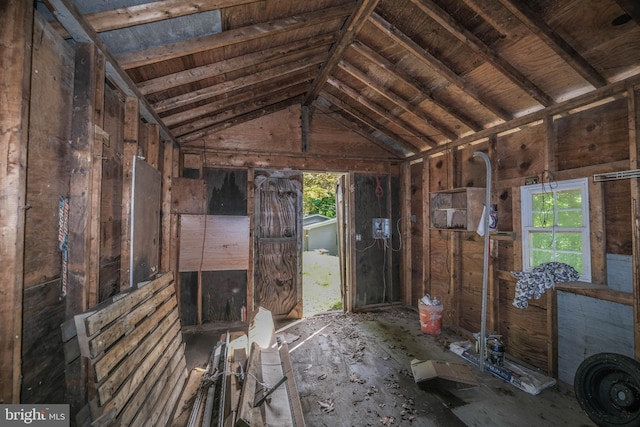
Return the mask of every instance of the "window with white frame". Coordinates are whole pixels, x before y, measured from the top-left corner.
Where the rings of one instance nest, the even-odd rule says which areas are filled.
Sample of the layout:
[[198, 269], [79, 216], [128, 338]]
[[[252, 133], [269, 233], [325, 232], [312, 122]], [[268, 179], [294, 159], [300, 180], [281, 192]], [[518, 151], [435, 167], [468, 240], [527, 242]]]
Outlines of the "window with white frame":
[[529, 271], [534, 267], [547, 262], [560, 262], [568, 264], [575, 268], [580, 274], [580, 280], [591, 282], [591, 265], [588, 186], [588, 178], [563, 181], [542, 183], [543, 185], [530, 185], [521, 187], [522, 236], [523, 256], [523, 271]]

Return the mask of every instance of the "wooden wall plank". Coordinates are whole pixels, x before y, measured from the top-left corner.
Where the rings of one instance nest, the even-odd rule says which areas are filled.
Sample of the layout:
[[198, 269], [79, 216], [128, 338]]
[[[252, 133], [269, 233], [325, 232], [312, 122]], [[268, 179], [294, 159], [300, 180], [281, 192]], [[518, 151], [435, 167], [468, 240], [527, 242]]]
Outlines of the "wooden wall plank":
[[0, 243], [0, 257], [3, 265], [1, 278], [4, 284], [4, 296], [1, 303], [0, 318], [4, 326], [0, 335], [0, 400], [4, 403], [18, 403], [20, 399], [22, 320], [23, 280], [26, 190], [26, 171], [28, 139], [31, 66], [31, 53], [33, 22], [33, 8], [30, 3], [19, 0], [10, 0], [4, 3], [0, 17], [0, 67], [3, 71], [0, 77], [0, 90], [3, 100], [0, 104], [0, 153], [4, 166], [0, 175], [0, 198], [3, 202], [0, 206], [0, 227], [3, 231]]

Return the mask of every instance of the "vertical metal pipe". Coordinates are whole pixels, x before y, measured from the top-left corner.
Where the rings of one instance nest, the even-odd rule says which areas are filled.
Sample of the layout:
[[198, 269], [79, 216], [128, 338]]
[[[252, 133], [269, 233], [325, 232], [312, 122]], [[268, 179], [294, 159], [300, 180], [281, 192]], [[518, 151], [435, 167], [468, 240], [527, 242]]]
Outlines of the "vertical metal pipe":
[[482, 372], [484, 369], [484, 361], [486, 350], [486, 342], [485, 338], [486, 332], [487, 290], [488, 286], [489, 262], [489, 209], [491, 201], [491, 163], [489, 158], [484, 152], [473, 152], [473, 157], [480, 157], [485, 161], [486, 167], [486, 190], [484, 212], [483, 218], [484, 220], [484, 255], [483, 278], [482, 296], [481, 317], [480, 339], [479, 356], [479, 367]]

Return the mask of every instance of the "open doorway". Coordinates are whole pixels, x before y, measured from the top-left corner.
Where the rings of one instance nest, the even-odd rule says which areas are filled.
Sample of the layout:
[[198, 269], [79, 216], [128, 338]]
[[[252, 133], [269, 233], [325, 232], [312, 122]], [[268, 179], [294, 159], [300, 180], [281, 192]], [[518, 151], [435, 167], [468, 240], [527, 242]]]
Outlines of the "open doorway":
[[338, 237], [338, 226], [336, 216], [336, 199], [335, 195], [336, 181], [342, 173], [318, 172], [320, 173], [304, 173], [303, 200], [303, 280], [303, 313], [306, 318], [322, 312], [343, 310], [343, 302], [341, 294], [341, 282]]

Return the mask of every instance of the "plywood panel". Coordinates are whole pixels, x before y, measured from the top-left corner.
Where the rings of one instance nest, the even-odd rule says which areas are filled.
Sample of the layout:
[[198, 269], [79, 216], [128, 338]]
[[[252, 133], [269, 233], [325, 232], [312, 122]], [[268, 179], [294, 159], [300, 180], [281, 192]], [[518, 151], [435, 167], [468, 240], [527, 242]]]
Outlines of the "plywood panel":
[[179, 271], [210, 271], [233, 270], [248, 270], [248, 265], [250, 241], [249, 236], [249, 218], [245, 216], [217, 215], [181, 215], [180, 224], [180, 240]]
[[247, 293], [247, 270], [234, 270], [232, 271], [208, 271], [202, 272], [202, 323], [218, 321], [243, 321], [242, 316], [242, 307], [246, 309]]
[[557, 169], [561, 171], [569, 169], [608, 163], [628, 159], [629, 155], [628, 145], [629, 139], [627, 116], [627, 104], [624, 98], [613, 102], [558, 119], [554, 123], [556, 131], [557, 145]]
[[[412, 218], [410, 221], [411, 243], [411, 294], [409, 299], [413, 305], [416, 299], [424, 295], [424, 289], [425, 279], [423, 275], [423, 258], [424, 250], [423, 233], [427, 233], [423, 224], [423, 214], [426, 209], [423, 200], [423, 162], [410, 165], [411, 181], [410, 193], [411, 201], [411, 212]], [[415, 222], [412, 220], [415, 216]]]
[[495, 158], [492, 159], [494, 179], [496, 181], [513, 179], [531, 176], [536, 176], [540, 177], [544, 169], [545, 137], [545, 127], [542, 125], [538, 125], [524, 128], [520, 131], [499, 136], [495, 148]]
[[207, 192], [207, 209], [206, 213], [210, 215], [247, 215], [247, 207], [248, 171], [245, 169], [222, 169], [204, 168], [203, 174]]
[[135, 284], [148, 278], [158, 272], [159, 262], [160, 234], [161, 174], [142, 159], [136, 157], [134, 163], [132, 205], [132, 216], [133, 220], [132, 227], [131, 258], [131, 284]]

